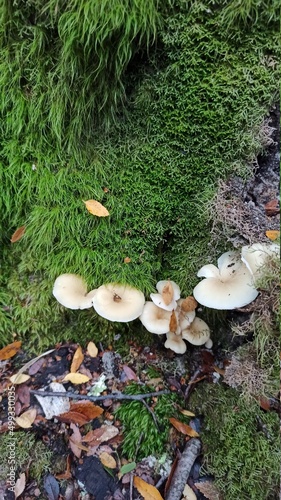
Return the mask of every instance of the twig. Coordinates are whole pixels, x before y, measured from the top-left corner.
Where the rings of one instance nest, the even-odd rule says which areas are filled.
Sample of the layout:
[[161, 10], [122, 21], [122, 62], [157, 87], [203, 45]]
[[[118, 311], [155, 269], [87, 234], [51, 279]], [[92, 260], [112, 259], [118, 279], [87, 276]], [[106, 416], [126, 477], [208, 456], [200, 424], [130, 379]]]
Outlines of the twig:
[[151, 408], [149, 406], [143, 399], [142, 402], [147, 409], [151, 415], [155, 424], [156, 427], [159, 433], [162, 431], [160, 430], [156, 415], [155, 414]]
[[181, 456], [176, 467], [175, 471], [171, 480], [170, 486], [164, 500], [180, 500], [182, 496], [183, 491], [188, 479], [190, 472], [195, 461], [201, 450], [201, 443], [199, 439], [195, 438], [191, 438], [187, 443]]
[[142, 401], [143, 399], [171, 393], [171, 391], [165, 390], [143, 394], [133, 395], [129, 395], [121, 393], [114, 393], [106, 395], [100, 396], [90, 396], [72, 393], [67, 391], [65, 392], [56, 392], [40, 390], [30, 390], [30, 393], [33, 394], [39, 395], [43, 397], [67, 397], [73, 399], [94, 401], [102, 401], [110, 399], [119, 400], [138, 400]]

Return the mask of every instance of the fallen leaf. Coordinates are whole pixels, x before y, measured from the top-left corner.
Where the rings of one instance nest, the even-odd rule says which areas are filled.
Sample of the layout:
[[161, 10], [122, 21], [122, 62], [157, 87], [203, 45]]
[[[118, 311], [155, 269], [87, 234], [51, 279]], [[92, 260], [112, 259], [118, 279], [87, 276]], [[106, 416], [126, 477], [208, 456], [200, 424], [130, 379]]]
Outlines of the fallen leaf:
[[203, 494], [206, 499], [211, 500], [222, 500], [222, 496], [217, 488], [212, 481], [205, 481], [203, 482], [197, 482], [194, 484], [197, 489]]
[[73, 357], [70, 369], [71, 374], [72, 373], [76, 373], [84, 359], [84, 354], [83, 354], [81, 346], [79, 346], [76, 350]]
[[178, 321], [174, 310], [173, 309], [170, 319], [169, 326], [170, 332], [176, 333], [178, 325]]
[[66, 382], [68, 381], [76, 385], [88, 382], [90, 379], [89, 377], [80, 373], [69, 373], [64, 377], [65, 378], [61, 381]]
[[0, 360], [6, 360], [12, 358], [19, 350], [21, 346], [22, 342], [20, 341], [16, 341], [10, 344], [9, 344], [0, 350]]
[[265, 211], [267, 216], [272, 216], [276, 215], [280, 212], [279, 203], [278, 199], [274, 199], [265, 204]]
[[15, 421], [19, 427], [24, 428], [26, 429], [31, 427], [36, 417], [36, 413], [37, 413], [35, 408], [31, 408], [22, 414], [18, 417], [15, 418]]
[[24, 404], [25, 407], [29, 407], [30, 403], [30, 388], [26, 385], [20, 385], [17, 389], [17, 395], [20, 402]]
[[70, 466], [70, 455], [67, 456], [66, 465], [66, 471], [62, 473], [58, 474], [55, 475], [56, 479], [61, 480], [66, 480], [71, 478], [72, 476]]
[[101, 462], [104, 466], [109, 468], [111, 469], [115, 469], [117, 466], [116, 460], [110, 454], [106, 452], [102, 452], [99, 456]]
[[272, 241], [276, 240], [279, 236], [280, 235], [280, 231], [276, 230], [267, 230], [269, 231], [265, 231], [267, 232], [265, 233], [268, 238]]
[[30, 375], [25, 374], [21, 373], [18, 372], [18, 373], [11, 376], [9, 380], [14, 384], [16, 385], [21, 384], [25, 382], [31, 378]]
[[133, 380], [137, 381], [138, 379], [137, 375], [136, 374], [129, 366], [125, 365], [123, 365], [123, 370], [125, 374], [127, 379], [129, 380]]
[[188, 425], [183, 423], [172, 417], [172, 418], [169, 419], [170, 423], [180, 432], [191, 437], [198, 437], [199, 435], [197, 432]]
[[89, 401], [73, 403], [70, 406], [70, 410], [57, 416], [58, 419], [66, 423], [75, 423], [80, 426], [91, 421], [99, 416], [103, 413], [103, 409], [93, 403]]
[[132, 462], [130, 463], [124, 464], [121, 468], [118, 474], [118, 477], [120, 480], [123, 475], [128, 473], [132, 471], [136, 468], [136, 462]]
[[137, 476], [134, 476], [133, 482], [135, 487], [138, 491], [144, 498], [144, 500], [164, 500], [163, 498], [157, 489], [153, 486], [145, 482], [144, 480]]
[[28, 371], [29, 375], [35, 375], [41, 369], [45, 362], [46, 361], [42, 358], [33, 363], [32, 365]]
[[14, 491], [15, 499], [19, 497], [21, 495], [25, 488], [26, 484], [26, 478], [25, 473], [21, 473], [15, 484]]
[[59, 490], [59, 484], [58, 482], [53, 475], [49, 474], [44, 478], [44, 488], [47, 494], [48, 498], [48, 500], [58, 500], [60, 488]]
[[88, 211], [93, 215], [95, 215], [99, 217], [105, 217], [110, 215], [108, 211], [102, 204], [95, 200], [91, 199], [92, 200], [83, 201], [85, 204]]
[[195, 414], [187, 410], [180, 410], [180, 414], [181, 413], [186, 416], [189, 416], [194, 417], [195, 415]]
[[98, 353], [98, 349], [94, 342], [90, 341], [88, 344], [87, 349], [89, 355], [94, 358], [97, 357]]
[[116, 427], [112, 425], [102, 425], [100, 428], [90, 431], [82, 439], [83, 442], [87, 442], [92, 446], [105, 442], [111, 439], [117, 435], [119, 434], [119, 429]]
[[189, 296], [185, 298], [181, 304], [181, 310], [185, 312], [189, 312], [195, 310], [198, 305], [198, 304], [194, 297], [193, 296]]
[[168, 282], [164, 287], [161, 294], [163, 298], [164, 303], [168, 306], [171, 302], [174, 296], [174, 291], [171, 283], [168, 280]]
[[12, 244], [20, 240], [24, 234], [25, 232], [25, 226], [21, 226], [14, 232], [10, 240]]
[[74, 432], [72, 434], [69, 438], [69, 445], [74, 455], [79, 459], [81, 456], [82, 450], [77, 445], [78, 443], [82, 443], [81, 442], [82, 437], [78, 426], [73, 423], [71, 423], [70, 425], [70, 429]]
[[184, 488], [183, 495], [183, 500], [196, 500], [197, 498], [194, 492], [191, 487], [187, 484], [186, 484]]
[[126, 264], [131, 262], [131, 258], [127, 257], [124, 258], [124, 263], [126, 263]]

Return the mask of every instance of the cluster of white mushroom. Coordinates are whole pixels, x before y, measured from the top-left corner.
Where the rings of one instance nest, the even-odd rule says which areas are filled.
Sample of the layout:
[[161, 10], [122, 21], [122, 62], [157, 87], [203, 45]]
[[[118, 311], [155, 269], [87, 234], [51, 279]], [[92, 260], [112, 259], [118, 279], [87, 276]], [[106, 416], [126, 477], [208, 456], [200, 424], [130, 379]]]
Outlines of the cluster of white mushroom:
[[205, 344], [206, 348], [211, 348], [210, 329], [204, 321], [196, 316], [195, 310], [198, 304], [211, 308], [228, 310], [242, 307], [253, 301], [259, 293], [255, 286], [258, 280], [262, 277], [269, 257], [279, 256], [280, 252], [279, 246], [275, 244], [268, 245], [256, 243], [250, 246], [243, 246], [241, 253], [232, 251], [222, 254], [218, 260], [218, 268], [212, 264], [204, 265], [198, 272], [197, 276], [205, 278], [192, 290], [194, 297], [180, 298], [180, 288], [175, 282], [168, 280], [158, 282], [156, 286], [157, 292], [150, 295], [152, 301], [146, 301], [143, 292], [131, 286], [115, 283], [106, 284], [87, 293], [87, 285], [81, 276], [73, 274], [62, 274], [55, 280], [53, 294], [59, 303], [70, 309], [85, 309], [93, 307], [98, 314], [109, 321], [128, 322], [138, 318], [149, 332], [160, 335], [166, 334], [165, 347], [169, 348], [175, 352], [181, 354], [185, 352], [187, 347], [185, 341], [197, 346]]
[[180, 291], [179, 287], [174, 281], [166, 280], [157, 282], [156, 288], [158, 292], [150, 294], [152, 301], [147, 301], [144, 306], [143, 311], [139, 318], [142, 323], [149, 332], [160, 335], [166, 334], [165, 347], [170, 349], [179, 354], [183, 354], [187, 348], [185, 340], [194, 345], [201, 345], [205, 344], [206, 347], [211, 348], [212, 344], [210, 337], [210, 330], [207, 324], [201, 319], [196, 316], [195, 310], [198, 304], [195, 299], [191, 296], [184, 299], [180, 299]]

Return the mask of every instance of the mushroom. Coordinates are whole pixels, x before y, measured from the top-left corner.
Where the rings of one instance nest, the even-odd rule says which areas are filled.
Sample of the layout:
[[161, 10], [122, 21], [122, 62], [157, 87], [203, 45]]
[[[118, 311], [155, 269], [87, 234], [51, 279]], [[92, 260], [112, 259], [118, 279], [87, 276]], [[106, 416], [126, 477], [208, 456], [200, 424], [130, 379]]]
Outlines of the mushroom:
[[271, 244], [255, 243], [249, 246], [243, 246], [241, 253], [241, 259], [245, 264], [252, 275], [256, 279], [262, 276], [262, 272], [263, 268], [266, 264], [267, 260], [271, 257], [279, 257], [280, 253], [280, 247], [276, 244]]
[[143, 310], [139, 318], [142, 323], [145, 327], [150, 333], [160, 334], [164, 334], [169, 332], [169, 327], [171, 315], [171, 312], [167, 311], [156, 306], [153, 302], [147, 301], [144, 306]]
[[182, 338], [186, 340], [190, 343], [194, 345], [199, 346], [205, 344], [209, 341], [210, 337], [210, 330], [207, 324], [201, 319], [197, 317], [196, 317], [190, 326], [190, 327], [182, 331]]
[[197, 276], [202, 277], [206, 277], [193, 289], [193, 294], [196, 300], [201, 304], [208, 307], [216, 309], [233, 309], [247, 305], [257, 297], [258, 293], [253, 284], [252, 275], [240, 258], [239, 254], [235, 252], [225, 252], [218, 260], [218, 268], [212, 264], [204, 265], [198, 272]]
[[165, 335], [167, 336], [167, 340], [165, 342], [165, 347], [170, 349], [174, 351], [175, 353], [180, 354], [184, 354], [186, 351], [187, 346], [186, 345], [182, 338], [182, 335], [178, 335], [172, 332], [169, 332]]
[[145, 302], [144, 294], [139, 290], [130, 286], [117, 283], [108, 283], [110, 284], [103, 285], [98, 288], [93, 298], [93, 307], [99, 315], [111, 321], [126, 322], [131, 321], [140, 316], [143, 310]]
[[168, 311], [172, 311], [172, 310], [176, 309], [177, 305], [176, 301], [180, 298], [180, 291], [179, 287], [175, 282], [168, 280], [162, 280], [157, 283], [156, 286], [158, 293], [151, 293], [150, 296], [153, 302], [159, 307]]
[[81, 276], [74, 274], [70, 274], [66, 273], [59, 276], [55, 281], [53, 289], [53, 294], [57, 301], [64, 306], [71, 309], [86, 309], [92, 307], [92, 301], [95, 294], [97, 290], [93, 290], [87, 294], [87, 285]]
[[195, 314], [196, 316], [195, 310], [198, 304], [197, 303], [193, 297], [188, 297], [185, 299], [181, 299], [177, 301], [178, 307], [177, 305], [177, 310], [179, 317], [179, 323], [181, 330], [183, 330], [189, 327], [194, 319], [195, 319]]

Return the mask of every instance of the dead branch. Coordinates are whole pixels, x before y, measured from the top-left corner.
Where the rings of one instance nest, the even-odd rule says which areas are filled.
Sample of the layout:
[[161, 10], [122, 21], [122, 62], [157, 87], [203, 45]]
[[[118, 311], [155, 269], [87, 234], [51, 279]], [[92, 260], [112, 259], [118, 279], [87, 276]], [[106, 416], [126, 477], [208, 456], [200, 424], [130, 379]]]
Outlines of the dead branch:
[[153, 392], [145, 394], [131, 395], [124, 394], [119, 392], [101, 396], [90, 396], [72, 393], [67, 391], [65, 392], [58, 392], [39, 390], [30, 390], [31, 394], [39, 395], [43, 397], [67, 397], [71, 399], [83, 400], [94, 401], [92, 402], [100, 401], [109, 400], [107, 399], [116, 400], [143, 400], [143, 399], [171, 393], [171, 391], [167, 390], [157, 391], [159, 392]]
[[181, 456], [179, 460], [172, 478], [171, 483], [166, 496], [165, 495], [165, 500], [180, 500], [182, 496], [183, 491], [186, 484], [192, 467], [197, 457], [200, 453], [201, 449], [201, 443], [199, 439], [195, 438], [191, 438], [187, 443]]

